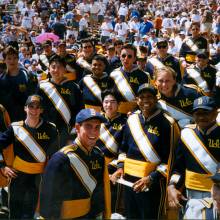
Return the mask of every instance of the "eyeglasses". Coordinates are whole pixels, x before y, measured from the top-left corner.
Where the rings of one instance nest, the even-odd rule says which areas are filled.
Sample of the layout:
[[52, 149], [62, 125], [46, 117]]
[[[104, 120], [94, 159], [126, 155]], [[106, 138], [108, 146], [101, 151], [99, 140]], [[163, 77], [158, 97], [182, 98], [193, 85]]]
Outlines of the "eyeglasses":
[[167, 45], [158, 45], [157, 48], [159, 49], [163, 48], [163, 49], [167, 48]]
[[93, 48], [92, 47], [91, 45], [90, 45], [88, 46], [84, 46], [83, 49]]
[[124, 58], [126, 57], [130, 59], [133, 57], [131, 54], [126, 55], [128, 54], [122, 54], [121, 57]]

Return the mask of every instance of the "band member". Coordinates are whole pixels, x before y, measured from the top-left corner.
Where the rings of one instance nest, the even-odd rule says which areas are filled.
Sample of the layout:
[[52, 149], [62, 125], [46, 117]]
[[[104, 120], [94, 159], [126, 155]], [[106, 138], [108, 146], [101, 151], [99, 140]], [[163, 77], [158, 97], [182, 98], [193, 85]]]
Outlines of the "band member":
[[[118, 177], [124, 175], [124, 179], [132, 183], [132, 187], [125, 186], [125, 194], [124, 198], [125, 212], [127, 218], [150, 219], [160, 219], [162, 214], [165, 200], [167, 176], [171, 160], [172, 151], [175, 146], [179, 131], [178, 127], [174, 119], [169, 116], [161, 110], [157, 108], [157, 92], [155, 88], [148, 84], [144, 84], [139, 87], [137, 94], [137, 103], [140, 109], [140, 110], [129, 116], [124, 129], [122, 145], [120, 149], [121, 153], [120, 159], [118, 165], [119, 169], [111, 176], [111, 181], [116, 181]], [[125, 159], [123, 160], [122, 154], [124, 154]]]
[[0, 102], [7, 110], [9, 114], [10, 118], [12, 122], [25, 119], [24, 107], [26, 100], [28, 96], [34, 93], [37, 87], [37, 81], [38, 83], [37, 77], [30, 73], [25, 69], [19, 65], [18, 58], [18, 50], [12, 46], [7, 46], [3, 52], [3, 57], [7, 67], [7, 71], [0, 75]]
[[159, 101], [158, 101], [161, 108], [165, 110], [171, 114], [171, 116], [177, 120], [180, 127], [184, 127], [185, 125], [190, 123], [193, 121], [192, 112], [193, 105], [193, 101], [202, 95], [197, 87], [192, 85], [182, 85], [176, 82], [176, 73], [172, 68], [168, 67], [163, 67], [165, 68], [157, 69], [155, 72], [155, 85], [157, 88], [159, 93], [158, 98], [159, 96]]
[[220, 164], [218, 164], [216, 171], [216, 173], [212, 176], [209, 178], [212, 180], [211, 197], [207, 197], [202, 199], [191, 199], [189, 200], [187, 205], [186, 210], [184, 217], [184, 219], [204, 219], [204, 218], [208, 220], [218, 219], [218, 217], [220, 213]]
[[51, 58], [51, 57], [55, 55], [55, 54], [52, 49], [52, 41], [48, 40], [44, 42], [43, 42], [42, 46], [43, 48], [43, 52], [40, 56], [39, 59], [39, 63], [41, 67], [42, 70], [47, 72], [48, 74], [49, 66], [49, 61]]
[[137, 51], [136, 47], [130, 44], [125, 44], [127, 45], [122, 46], [120, 57], [122, 63], [122, 67], [115, 69], [112, 73], [111, 71], [110, 77], [114, 80], [114, 84], [116, 89], [119, 94], [120, 105], [119, 108], [119, 112], [124, 113], [128, 113], [128, 112], [133, 110], [136, 106], [135, 98], [139, 86], [145, 83], [148, 83], [150, 80], [149, 76], [144, 72], [139, 69], [137, 65], [134, 65], [135, 60], [136, 62]]
[[200, 199], [206, 197], [210, 197], [210, 192], [212, 184], [211, 180], [208, 177], [214, 174], [218, 163], [220, 159], [219, 148], [220, 126], [216, 123], [217, 111], [217, 107], [214, 99], [210, 97], [204, 96], [195, 100], [193, 106], [193, 116], [196, 124], [186, 126], [181, 132], [179, 144], [176, 150], [176, 155], [174, 159], [174, 164], [171, 173], [168, 189], [168, 201], [170, 207], [182, 207], [181, 203], [186, 199], [180, 190], [183, 184], [186, 188], [187, 199], [192, 199], [190, 198]]
[[196, 53], [201, 52], [209, 51], [208, 43], [207, 39], [201, 36], [200, 33], [200, 24], [195, 22], [194, 21], [191, 25], [190, 30], [192, 34], [192, 36], [185, 39], [181, 47], [179, 55], [182, 61], [183, 61], [183, 65], [186, 67], [187, 64], [191, 64], [195, 62]]
[[50, 156], [59, 149], [59, 136], [55, 125], [42, 119], [40, 115], [43, 113], [42, 104], [42, 100], [40, 96], [36, 95], [28, 96], [24, 109], [27, 115], [25, 121], [13, 122], [6, 131], [0, 134], [0, 142], [1, 150], [6, 148], [13, 143], [14, 159], [11, 167], [1, 164], [1, 170], [4, 176], [10, 179], [9, 192], [9, 201], [10, 219], [14, 219], [33, 218], [37, 204], [39, 191], [39, 178], [44, 169], [45, 164]]
[[111, 217], [105, 208], [105, 205], [107, 209], [109, 203], [105, 200], [104, 193], [105, 190], [108, 185], [108, 182], [103, 182], [104, 172], [104, 159], [103, 154], [97, 146], [96, 148], [96, 142], [99, 138], [101, 122], [105, 122], [105, 118], [93, 109], [83, 109], [76, 115], [76, 127], [77, 137], [72, 144], [63, 148], [55, 154], [53, 155], [46, 168], [43, 178], [40, 199], [40, 213], [43, 218], [68, 219], [79, 218], [100, 218], [104, 217], [108, 219]]
[[154, 75], [155, 69], [160, 68], [166, 67], [166, 66], [170, 67], [176, 72], [177, 76], [176, 78], [177, 82], [181, 82], [183, 70], [181, 68], [180, 61], [175, 57], [170, 54], [168, 54], [168, 42], [166, 39], [160, 38], [156, 44], [156, 52], [157, 52], [156, 56], [150, 57], [148, 58], [146, 67], [146, 71], [150, 73], [151, 77], [155, 76]]
[[85, 106], [85, 108], [92, 108], [100, 112], [101, 110], [102, 103], [102, 99], [101, 95], [103, 91], [113, 86], [113, 81], [106, 72], [104, 72], [108, 62], [104, 55], [97, 55], [93, 57], [91, 67], [92, 73], [91, 75], [87, 75], [81, 80], [79, 84], [83, 95], [83, 99]]
[[[118, 112], [119, 103], [118, 98], [118, 94], [113, 90], [107, 90], [102, 93], [103, 105], [103, 109], [105, 118], [107, 119], [106, 122], [101, 124], [100, 135], [99, 139], [97, 142], [97, 146], [101, 149], [105, 156], [106, 163], [108, 166], [108, 171], [110, 175], [114, 173], [117, 169], [117, 161], [119, 150], [119, 146], [121, 145], [123, 134], [123, 128], [127, 120], [127, 116]], [[112, 212], [117, 213], [119, 209], [121, 198], [122, 193], [120, 184], [115, 185], [111, 184], [111, 202]]]
[[77, 84], [76, 84], [71, 80], [68, 79], [64, 76], [65, 72], [65, 68], [66, 64], [64, 59], [58, 56], [55, 56], [50, 59], [50, 64], [49, 69], [51, 78], [40, 82], [38, 94], [42, 96], [44, 104], [45, 109], [43, 117], [57, 125], [57, 127], [60, 133], [61, 142], [61, 146], [66, 145], [70, 133], [72, 128], [74, 127], [75, 119], [76, 114], [83, 108], [82, 97], [81, 92]]
[[204, 94], [213, 96], [215, 91], [215, 86], [217, 69], [213, 66], [209, 64], [209, 60], [208, 53], [203, 53], [205, 52], [201, 53], [198, 53], [196, 56], [196, 60], [195, 64], [190, 65], [186, 70], [182, 82], [185, 84], [194, 84], [198, 86]]

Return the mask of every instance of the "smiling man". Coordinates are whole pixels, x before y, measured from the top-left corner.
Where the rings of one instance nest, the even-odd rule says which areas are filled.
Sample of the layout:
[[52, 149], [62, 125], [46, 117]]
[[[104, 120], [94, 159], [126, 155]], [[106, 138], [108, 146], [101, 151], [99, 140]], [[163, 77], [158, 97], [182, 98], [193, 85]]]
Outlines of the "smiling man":
[[217, 111], [217, 107], [214, 99], [210, 97], [204, 96], [195, 100], [193, 106], [193, 116], [196, 124], [188, 125], [181, 131], [181, 134], [179, 144], [176, 150], [176, 156], [174, 160], [174, 164], [172, 169], [172, 173], [168, 189], [168, 198], [169, 206], [174, 207], [182, 207], [183, 200], [187, 200], [181, 193], [180, 189], [184, 183], [184, 178], [187, 196], [188, 199], [201, 199], [205, 197], [210, 197], [212, 182], [208, 177], [215, 174], [217, 165], [220, 160], [219, 152], [220, 146], [219, 138], [220, 136], [220, 129], [219, 124], [216, 123]]
[[[105, 122], [105, 118], [94, 110], [92, 109], [83, 109], [76, 115], [76, 127], [77, 137], [72, 144], [63, 148], [52, 157], [47, 166], [43, 179], [41, 191], [40, 210], [41, 216], [45, 218], [63, 219], [84, 218], [91, 218], [102, 217], [105, 210], [104, 189], [106, 182], [103, 181], [104, 169], [104, 158], [102, 153], [98, 147], [96, 147], [96, 142], [99, 138], [101, 122]], [[105, 215], [106, 218], [111, 217]]]
[[136, 47], [131, 44], [124, 44], [126, 45], [122, 46], [120, 57], [122, 63], [122, 67], [115, 69], [112, 73], [111, 71], [110, 77], [114, 80], [114, 84], [116, 89], [119, 94], [119, 99], [121, 102], [119, 108], [119, 112], [124, 113], [128, 113], [128, 112], [133, 110], [136, 106], [135, 97], [139, 86], [145, 83], [149, 83], [150, 82], [150, 78], [146, 73], [139, 69], [137, 65], [135, 63], [137, 55], [137, 51]]
[[161, 110], [157, 108], [157, 92], [155, 88], [148, 84], [144, 84], [139, 87], [136, 100], [140, 110], [129, 116], [124, 129], [124, 135], [120, 150], [122, 153], [119, 158], [123, 158], [122, 155], [126, 155], [124, 161], [118, 163], [118, 170], [110, 177], [113, 182], [117, 180], [120, 176], [124, 175], [124, 179], [133, 183], [133, 187], [124, 186], [124, 201], [126, 218], [147, 219], [160, 219], [163, 212], [163, 206], [166, 192], [165, 194], [167, 173], [169, 169], [168, 161], [172, 153], [172, 150], [177, 140], [178, 128], [175, 120]]
[[39, 191], [39, 183], [40, 175], [43, 171], [48, 158], [59, 149], [58, 133], [55, 125], [46, 121], [41, 118], [41, 113], [43, 112], [42, 103], [42, 98], [36, 94], [28, 97], [24, 108], [27, 115], [25, 121], [14, 122], [4, 133], [0, 133], [0, 143], [1, 149], [6, 148], [13, 143], [14, 159], [11, 167], [6, 166], [6, 164], [2, 163], [0, 165], [1, 171], [4, 176], [7, 177], [10, 183], [9, 188], [9, 199], [10, 219], [33, 219], [37, 204]]

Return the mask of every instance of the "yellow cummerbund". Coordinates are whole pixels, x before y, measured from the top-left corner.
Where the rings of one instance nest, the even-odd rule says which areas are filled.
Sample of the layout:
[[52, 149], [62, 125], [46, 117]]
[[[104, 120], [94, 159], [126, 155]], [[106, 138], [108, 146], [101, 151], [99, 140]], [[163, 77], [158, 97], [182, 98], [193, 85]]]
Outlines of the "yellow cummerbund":
[[147, 176], [156, 168], [157, 164], [155, 163], [140, 161], [127, 158], [126, 158], [124, 162], [124, 173], [132, 176], [139, 177], [143, 177]]
[[13, 163], [13, 168], [19, 171], [30, 174], [38, 174], [43, 173], [44, 167], [45, 167], [45, 163], [44, 162], [40, 163], [33, 163], [27, 162], [23, 160], [17, 156], [16, 156]]
[[76, 73], [70, 72], [68, 72], [63, 75], [69, 80], [76, 80]]
[[88, 198], [86, 199], [73, 200], [65, 201], [62, 203], [61, 215], [61, 219], [67, 219], [80, 217], [86, 215], [90, 210], [91, 205], [90, 200], [90, 198]]
[[133, 111], [137, 106], [136, 102], [132, 102], [134, 101], [130, 102], [120, 102], [118, 112], [126, 114], [129, 112]]
[[186, 54], [186, 58], [185, 58], [187, 62], [195, 62], [196, 55], [188, 54]]
[[101, 106], [99, 106], [89, 105], [85, 104], [85, 108], [87, 109], [90, 108], [88, 109], [93, 109], [97, 112], [101, 112]]
[[186, 188], [191, 189], [202, 191], [210, 191], [212, 186], [212, 182], [211, 179], [207, 178], [211, 176], [210, 174], [201, 174], [197, 173], [187, 170], [186, 171], [185, 184]]

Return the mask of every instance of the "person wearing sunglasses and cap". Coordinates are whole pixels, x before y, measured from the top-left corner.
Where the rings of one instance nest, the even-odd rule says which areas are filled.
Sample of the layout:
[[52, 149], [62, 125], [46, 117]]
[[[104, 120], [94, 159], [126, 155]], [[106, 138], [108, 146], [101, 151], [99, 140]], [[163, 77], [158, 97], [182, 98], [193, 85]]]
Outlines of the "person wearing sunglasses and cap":
[[[175, 208], [182, 208], [187, 199], [201, 199], [205, 197], [210, 197], [212, 182], [208, 177], [214, 175], [217, 165], [220, 160], [220, 143], [219, 139], [220, 135], [220, 125], [216, 122], [217, 112], [217, 106], [215, 100], [211, 97], [203, 96], [193, 101], [193, 117], [195, 121], [195, 124], [187, 125], [181, 132], [178, 146], [176, 150], [173, 166], [171, 170], [171, 177], [169, 181], [168, 192], [168, 202], [170, 207]], [[184, 185], [186, 189], [186, 197], [181, 190]]]
[[71, 219], [78, 218], [87, 219], [91, 218], [94, 219], [99, 217], [99, 219], [105, 218], [110, 219], [110, 213], [109, 200], [105, 199], [104, 191], [105, 187], [109, 187], [109, 181], [104, 181], [104, 158], [103, 154], [96, 144], [100, 134], [101, 123], [107, 121], [104, 117], [93, 109], [83, 109], [76, 115], [76, 123], [75, 125], [77, 136], [73, 143], [63, 148], [52, 156], [48, 163], [44, 173], [41, 187], [40, 200], [40, 214], [43, 218], [52, 219]]
[[215, 220], [219, 219], [220, 215], [220, 164], [218, 163], [215, 174], [209, 178], [212, 180], [211, 197], [207, 197], [202, 199], [190, 199], [187, 204], [185, 213], [183, 219], [200, 219]]
[[166, 186], [168, 175], [168, 171], [170, 167], [172, 151], [177, 143], [177, 139], [179, 135], [179, 129], [177, 124], [174, 119], [157, 107], [157, 90], [149, 84], [146, 83], [138, 87], [136, 98], [139, 110], [129, 116], [124, 128], [122, 143], [119, 149], [120, 153], [119, 160], [117, 164], [118, 170], [111, 176], [111, 180], [114, 182], [120, 181], [117, 179], [123, 176], [125, 181], [121, 182], [127, 183], [124, 189], [124, 196], [125, 214], [126, 218], [130, 219], [134, 218], [139, 219], [161, 219], [163, 213], [164, 201], [166, 194]]
[[124, 113], [128, 113], [128, 112], [133, 110], [136, 106], [136, 104], [135, 99], [138, 88], [140, 85], [151, 81], [148, 75], [144, 72], [140, 70], [136, 64], [135, 65], [137, 55], [137, 51], [136, 47], [131, 44], [126, 44], [122, 46], [120, 57], [122, 63], [122, 67], [120, 67], [111, 72], [110, 75], [114, 82], [114, 86], [116, 90], [119, 94], [120, 103], [119, 112]]
[[26, 101], [24, 109], [26, 116], [25, 120], [17, 122], [13, 122], [6, 131], [0, 134], [0, 150], [7, 149], [10, 144], [13, 144], [13, 155], [9, 155], [13, 159], [12, 166], [8, 166], [2, 162], [0, 165], [2, 174], [10, 181], [9, 188], [9, 215], [10, 219], [19, 219], [28, 218], [33, 219], [37, 205], [39, 190], [40, 173], [42, 175], [46, 163], [50, 156], [58, 150], [60, 145], [59, 142], [59, 135], [55, 125], [41, 118], [41, 114], [43, 113], [42, 98], [37, 95], [30, 95]]
[[152, 78], [154, 75], [155, 69], [165, 67], [167, 66], [172, 68], [177, 74], [177, 82], [181, 82], [182, 77], [180, 63], [178, 59], [172, 55], [168, 53], [168, 41], [164, 38], [159, 38], [156, 44], [156, 56], [149, 58], [146, 67], [146, 71], [150, 73]]

